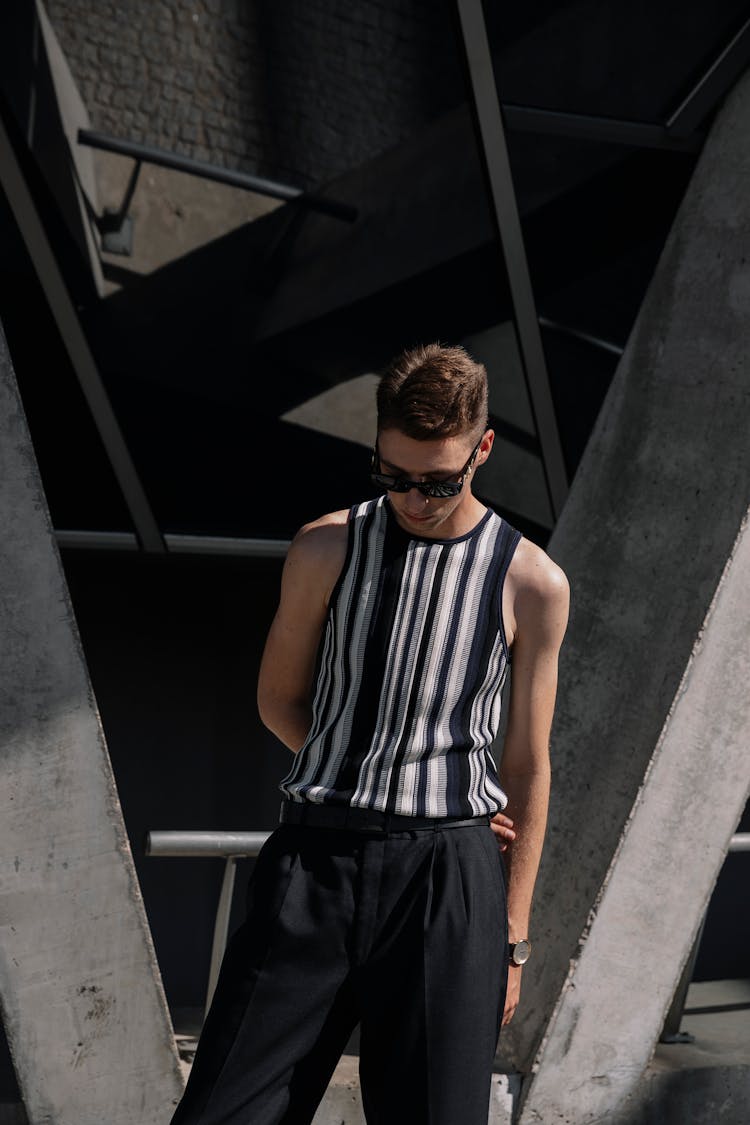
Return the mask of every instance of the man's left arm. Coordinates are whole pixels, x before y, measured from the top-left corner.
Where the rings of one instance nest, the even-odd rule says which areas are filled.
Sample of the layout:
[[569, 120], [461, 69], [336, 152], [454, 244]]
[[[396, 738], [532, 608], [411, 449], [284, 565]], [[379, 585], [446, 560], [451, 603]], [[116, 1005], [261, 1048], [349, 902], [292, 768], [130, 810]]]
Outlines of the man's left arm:
[[[507, 878], [509, 939], [512, 943], [528, 937], [532, 898], [545, 835], [550, 787], [549, 741], [556, 696], [559, 653], [567, 625], [569, 606], [569, 587], [565, 574], [545, 553], [537, 549], [519, 582], [514, 602], [516, 625], [513, 647], [508, 723], [500, 765], [500, 782], [508, 797], [507, 812], [512, 819], [515, 836], [505, 850]], [[514, 1014], [520, 995], [522, 967], [510, 964], [503, 1024], [507, 1024]]]

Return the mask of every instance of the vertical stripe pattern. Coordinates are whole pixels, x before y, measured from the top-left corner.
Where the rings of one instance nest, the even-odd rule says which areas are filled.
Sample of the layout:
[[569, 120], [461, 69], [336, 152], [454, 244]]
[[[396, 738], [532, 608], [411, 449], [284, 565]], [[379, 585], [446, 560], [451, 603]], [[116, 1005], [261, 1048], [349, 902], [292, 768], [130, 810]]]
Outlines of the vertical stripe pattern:
[[496, 773], [491, 747], [499, 729], [501, 694], [510, 659], [502, 621], [502, 583], [521, 534], [490, 509], [470, 534], [451, 540], [414, 538], [400, 528], [384, 496], [351, 509], [347, 558], [332, 597], [321, 643], [310, 733], [279, 789], [291, 800], [351, 805], [404, 815], [440, 817], [492, 814], [507, 804]]

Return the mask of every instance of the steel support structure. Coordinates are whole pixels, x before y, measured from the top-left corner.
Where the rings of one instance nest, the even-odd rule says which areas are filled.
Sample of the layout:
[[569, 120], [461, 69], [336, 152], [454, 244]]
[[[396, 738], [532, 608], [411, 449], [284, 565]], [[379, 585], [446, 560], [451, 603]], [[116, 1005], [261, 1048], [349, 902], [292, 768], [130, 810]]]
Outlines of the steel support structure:
[[541, 458], [552, 512], [555, 519], [559, 517], [568, 492], [568, 478], [552, 398], [513, 184], [500, 105], [481, 0], [457, 0], [456, 7], [467, 67], [481, 159], [485, 170], [491, 208], [496, 224], [511, 293], [518, 344], [541, 454]]
[[48, 303], [121, 490], [141, 546], [150, 552], [163, 552], [164, 546], [159, 529], [122, 433], [46, 231], [20, 166], [4, 120], [0, 114], [0, 182]]

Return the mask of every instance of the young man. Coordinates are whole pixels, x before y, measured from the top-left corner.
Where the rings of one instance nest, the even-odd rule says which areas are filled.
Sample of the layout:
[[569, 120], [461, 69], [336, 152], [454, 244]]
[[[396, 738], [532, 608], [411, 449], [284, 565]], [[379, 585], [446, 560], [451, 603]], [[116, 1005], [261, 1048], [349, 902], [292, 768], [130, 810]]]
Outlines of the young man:
[[[231, 940], [187, 1088], [172, 1125], [295, 1125], [309, 1122], [352, 1031], [360, 1022], [360, 1079], [368, 1125], [486, 1125], [496, 1038], [519, 1004], [523, 961], [529, 956], [529, 912], [545, 829], [550, 777], [548, 745], [556, 691], [558, 655], [567, 624], [569, 592], [565, 576], [553, 560], [473, 496], [472, 476], [491, 454], [494, 435], [487, 425], [487, 372], [460, 348], [435, 344], [405, 352], [392, 363], [378, 385], [378, 430], [372, 470], [382, 496], [307, 524], [295, 537], [285, 562], [279, 607], [267, 638], [257, 689], [262, 720], [296, 755], [283, 782], [280, 824], [258, 858], [249, 888], [247, 920]], [[501, 690], [512, 655], [510, 707], [499, 777], [490, 750], [499, 726]]]

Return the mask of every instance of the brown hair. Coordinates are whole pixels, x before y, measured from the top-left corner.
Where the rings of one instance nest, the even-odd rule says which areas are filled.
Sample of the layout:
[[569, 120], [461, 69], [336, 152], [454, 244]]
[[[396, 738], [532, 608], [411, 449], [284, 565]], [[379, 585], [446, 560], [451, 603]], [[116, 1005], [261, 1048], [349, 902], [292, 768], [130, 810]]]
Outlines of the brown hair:
[[484, 365], [472, 359], [462, 346], [431, 343], [406, 350], [392, 360], [383, 371], [377, 390], [378, 431], [392, 427], [417, 440], [451, 437], [471, 431], [478, 433], [487, 426], [488, 410], [487, 374]]

